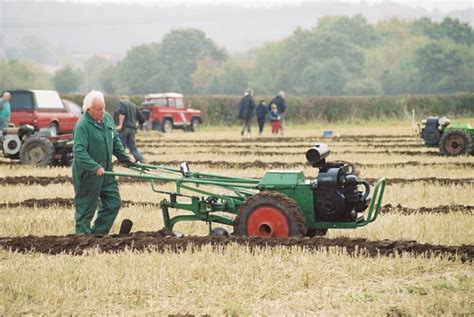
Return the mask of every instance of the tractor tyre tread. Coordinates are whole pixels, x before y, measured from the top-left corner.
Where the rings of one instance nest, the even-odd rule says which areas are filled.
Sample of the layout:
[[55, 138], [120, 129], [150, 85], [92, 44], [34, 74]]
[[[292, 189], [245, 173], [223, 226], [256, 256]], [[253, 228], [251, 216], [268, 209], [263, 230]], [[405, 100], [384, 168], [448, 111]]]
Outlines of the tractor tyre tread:
[[290, 236], [306, 235], [307, 231], [306, 222], [304, 215], [300, 207], [295, 200], [282, 193], [271, 191], [263, 191], [247, 199], [239, 208], [238, 214], [234, 220], [234, 233], [239, 236], [247, 236], [246, 227], [246, 223], [241, 222], [245, 222], [253, 209], [250, 209], [252, 206], [262, 200], [270, 204], [274, 203], [278, 203], [284, 207], [282, 211], [283, 211], [288, 219], [288, 222], [290, 226]]
[[37, 145], [43, 146], [45, 150], [45, 155], [43, 159], [39, 163], [33, 165], [42, 166], [47, 166], [52, 164], [54, 160], [55, 150], [53, 143], [49, 139], [42, 137], [36, 137], [34, 136], [27, 139], [23, 144], [20, 150], [20, 156], [19, 154], [21, 164], [26, 165], [30, 165], [33, 163], [29, 159], [27, 155], [32, 146]]
[[473, 154], [474, 152], [474, 143], [470, 135], [465, 131], [461, 129], [452, 129], [442, 134], [439, 144], [440, 154], [443, 156], [452, 156], [446, 149], [446, 142], [449, 137], [455, 135], [460, 137], [464, 140], [465, 144], [465, 147], [461, 153], [457, 154], [458, 155], [466, 155]]

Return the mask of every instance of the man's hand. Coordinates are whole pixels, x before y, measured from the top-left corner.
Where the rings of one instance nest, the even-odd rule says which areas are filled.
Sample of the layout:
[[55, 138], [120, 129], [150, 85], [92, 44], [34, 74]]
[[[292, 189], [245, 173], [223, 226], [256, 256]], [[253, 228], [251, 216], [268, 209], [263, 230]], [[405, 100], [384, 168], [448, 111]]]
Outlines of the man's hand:
[[136, 162], [132, 162], [132, 161], [128, 159], [121, 162], [121, 164], [125, 167], [132, 167], [136, 166]]
[[99, 176], [104, 176], [105, 174], [105, 169], [102, 167], [100, 168], [96, 171], [96, 175]]

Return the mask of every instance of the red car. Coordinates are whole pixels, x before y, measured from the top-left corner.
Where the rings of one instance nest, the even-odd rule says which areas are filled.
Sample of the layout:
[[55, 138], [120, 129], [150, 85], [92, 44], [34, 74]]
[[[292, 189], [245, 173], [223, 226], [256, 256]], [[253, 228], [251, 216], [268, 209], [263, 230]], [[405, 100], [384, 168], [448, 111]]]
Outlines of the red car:
[[70, 112], [64, 104], [56, 91], [48, 90], [9, 90], [11, 97], [10, 103], [11, 107], [11, 122], [16, 126], [20, 126], [24, 124], [30, 124], [37, 130], [44, 128], [51, 128], [53, 135], [58, 134], [71, 133], [81, 114], [76, 112]]
[[145, 96], [145, 101], [142, 105], [141, 110], [147, 121], [146, 125], [154, 130], [158, 130], [169, 134], [174, 128], [180, 128], [185, 130], [194, 132], [197, 131], [202, 123], [202, 114], [200, 110], [191, 109], [189, 106], [185, 106], [183, 95], [178, 93], [159, 93], [157, 94], [150, 94]]

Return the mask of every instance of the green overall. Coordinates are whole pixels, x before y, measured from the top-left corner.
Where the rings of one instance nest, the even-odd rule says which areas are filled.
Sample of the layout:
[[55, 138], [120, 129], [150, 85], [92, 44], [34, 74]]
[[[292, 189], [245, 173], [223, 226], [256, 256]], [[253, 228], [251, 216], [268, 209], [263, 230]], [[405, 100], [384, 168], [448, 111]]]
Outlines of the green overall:
[[[112, 117], [106, 112], [103, 117], [102, 124], [93, 119], [86, 111], [76, 125], [73, 134], [74, 143], [73, 148], [72, 176], [75, 193], [74, 203], [76, 210], [75, 217], [76, 223], [75, 234], [108, 234], [120, 209], [121, 203], [117, 182], [114, 176], [96, 176], [96, 171], [102, 167], [107, 171], [112, 171], [112, 155], [116, 156], [120, 162], [129, 160], [129, 156], [125, 153], [114, 124]], [[91, 223], [100, 198], [100, 204], [96, 219], [91, 229]]]

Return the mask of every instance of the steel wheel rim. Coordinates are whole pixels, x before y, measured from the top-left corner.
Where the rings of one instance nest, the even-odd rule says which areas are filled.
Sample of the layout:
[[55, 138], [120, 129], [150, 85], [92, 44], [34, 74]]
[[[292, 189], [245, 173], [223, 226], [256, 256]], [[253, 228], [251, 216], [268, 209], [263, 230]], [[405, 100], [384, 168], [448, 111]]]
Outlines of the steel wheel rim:
[[290, 232], [290, 228], [287, 217], [283, 213], [282, 211], [278, 209], [271, 206], [262, 206], [255, 209], [249, 217], [247, 223], [247, 236], [268, 237], [288, 237]]

